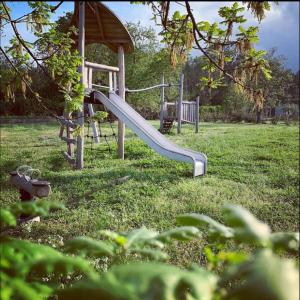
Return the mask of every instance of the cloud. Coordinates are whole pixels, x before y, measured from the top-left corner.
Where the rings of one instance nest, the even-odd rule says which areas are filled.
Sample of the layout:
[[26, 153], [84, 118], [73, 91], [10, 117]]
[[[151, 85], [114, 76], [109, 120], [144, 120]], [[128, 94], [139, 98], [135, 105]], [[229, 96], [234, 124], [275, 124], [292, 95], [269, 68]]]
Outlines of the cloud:
[[[260, 30], [259, 34], [260, 38], [260, 43], [256, 46], [260, 49], [269, 49], [276, 46], [279, 54], [285, 55], [288, 59], [287, 66], [295, 71], [299, 69], [299, 2], [281, 2], [277, 5], [271, 1], [271, 10], [266, 13], [266, 18], [262, 20], [261, 24], [254, 18], [250, 11], [246, 10], [245, 15], [248, 21], [244, 26], [259, 26]], [[140, 22], [142, 26], [153, 27], [157, 34], [161, 31], [161, 27], [155, 26], [155, 22], [151, 20], [153, 16], [150, 7], [140, 4], [131, 4], [126, 1], [105, 1], [104, 4], [110, 8], [124, 22]], [[233, 2], [209, 1], [191, 1], [190, 3], [197, 20], [206, 20], [210, 22], [216, 22], [220, 20], [218, 13], [219, 7], [231, 5]], [[14, 18], [26, 13], [30, 10], [25, 2], [8, 2], [12, 9], [12, 13]], [[53, 21], [64, 14], [69, 11], [73, 11], [74, 3], [65, 1], [60, 7], [54, 17]], [[6, 26], [3, 32], [1, 43], [4, 46], [8, 45], [9, 41], [13, 33], [10, 27]], [[26, 40], [33, 41], [35, 36], [27, 29], [25, 25], [18, 25], [19, 30]], [[179, 3], [172, 2], [172, 14], [176, 9], [183, 13], [186, 9]], [[52, 4], [57, 4], [57, 2], [49, 2]]]

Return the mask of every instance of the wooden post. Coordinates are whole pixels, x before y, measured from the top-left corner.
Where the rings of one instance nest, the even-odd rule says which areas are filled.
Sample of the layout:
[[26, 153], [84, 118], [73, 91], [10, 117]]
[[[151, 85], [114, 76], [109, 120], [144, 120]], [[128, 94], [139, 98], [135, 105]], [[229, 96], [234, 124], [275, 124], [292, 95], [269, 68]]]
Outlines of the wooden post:
[[115, 93], [117, 90], [117, 74], [115, 71], [113, 74], [113, 89]]
[[107, 73], [109, 74], [109, 91], [112, 92], [113, 90], [113, 73], [111, 72]]
[[182, 114], [182, 110], [183, 92], [184, 75], [183, 72], [180, 76], [179, 85], [179, 97], [177, 105], [177, 133], [180, 134], [181, 132], [181, 126]]
[[165, 109], [164, 102], [164, 97], [165, 99], [164, 94], [165, 90], [164, 83], [164, 76], [162, 76], [161, 81], [162, 86], [161, 87], [161, 91], [160, 89], [161, 94], [160, 97], [161, 95], [160, 110], [160, 130], [164, 129], [163, 128], [164, 112], [164, 107]]
[[[71, 143], [67, 143], [67, 152], [70, 157], [73, 157], [74, 151], [74, 145]], [[66, 128], [66, 134], [67, 138], [73, 139], [71, 138], [73, 138], [72, 131], [73, 133], [73, 129], [69, 126], [65, 126]], [[63, 113], [65, 114], [63, 114], [66, 119], [70, 119], [71, 117], [71, 113], [65, 112]]]
[[196, 100], [195, 115], [195, 132], [198, 133], [199, 129], [199, 108], [200, 100], [200, 96], [197, 96]]
[[[125, 68], [124, 53], [124, 49], [122, 45], [121, 44], [118, 48], [118, 65], [119, 69], [118, 86], [119, 88], [118, 93], [124, 102], [125, 100]], [[118, 156], [120, 159], [124, 159], [124, 150], [125, 130], [125, 124], [120, 120], [118, 120]]]
[[[95, 121], [91, 122], [91, 124], [93, 132], [93, 138], [96, 144], [97, 142], [97, 145], [100, 141], [98, 132], [97, 127], [97, 125]], [[91, 89], [92, 89], [92, 83], [93, 69], [89, 67], [86, 68], [87, 72], [87, 80], [88, 88]], [[92, 104], [88, 104], [88, 109], [90, 117], [95, 115], [94, 111], [93, 106]]]
[[[79, 68], [79, 72], [81, 75], [81, 80], [80, 80], [82, 84], [86, 84], [84, 68], [85, 68], [84, 64], [85, 48], [85, 2], [81, 1], [80, 3], [79, 1], [79, 35], [78, 46], [79, 54], [81, 57], [81, 64]], [[81, 128], [80, 134], [78, 135], [77, 140], [77, 147], [76, 168], [81, 170], [84, 166], [84, 109], [83, 111], [84, 103], [82, 106], [82, 110], [78, 112], [78, 123]]]

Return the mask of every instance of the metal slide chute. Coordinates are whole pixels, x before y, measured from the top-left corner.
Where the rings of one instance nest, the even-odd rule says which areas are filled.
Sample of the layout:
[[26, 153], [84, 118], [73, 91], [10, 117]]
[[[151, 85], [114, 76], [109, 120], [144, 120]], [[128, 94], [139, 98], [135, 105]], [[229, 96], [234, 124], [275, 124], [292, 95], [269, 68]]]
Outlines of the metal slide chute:
[[98, 91], [94, 91], [93, 94], [95, 102], [101, 103], [105, 106], [119, 119], [123, 122], [140, 138], [150, 147], [155, 151], [161, 155], [174, 160], [185, 162], [193, 164], [194, 172], [193, 171], [194, 177], [205, 174], [207, 166], [207, 158], [205, 154], [182, 148], [178, 146], [170, 141], [147, 121], [127, 103], [114, 92], [109, 92], [109, 97]]

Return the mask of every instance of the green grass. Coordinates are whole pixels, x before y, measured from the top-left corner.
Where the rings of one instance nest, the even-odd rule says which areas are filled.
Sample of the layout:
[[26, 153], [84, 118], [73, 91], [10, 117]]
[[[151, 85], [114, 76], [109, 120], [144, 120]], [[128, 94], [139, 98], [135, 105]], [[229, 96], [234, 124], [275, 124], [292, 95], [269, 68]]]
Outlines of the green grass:
[[[181, 135], [167, 136], [177, 144], [198, 151], [204, 152], [208, 157], [208, 173], [204, 177], [192, 179], [192, 165], [172, 161], [159, 156], [127, 129], [125, 146], [126, 156], [124, 161], [118, 160], [115, 154], [116, 145], [112, 142], [113, 154], [103, 151], [106, 145], [95, 146], [92, 152], [90, 142], [86, 143], [85, 169], [81, 171], [72, 171], [60, 152], [66, 148], [65, 144], [58, 139], [58, 125], [27, 125], [3, 126], [1, 131], [2, 139], [1, 168], [2, 206], [18, 201], [18, 191], [8, 183], [8, 172], [26, 164], [41, 170], [43, 178], [51, 182], [53, 192], [48, 201], [57, 200], [65, 204], [68, 210], [56, 212], [42, 219], [41, 223], [23, 227], [13, 234], [20, 237], [55, 244], [60, 238], [67, 239], [75, 236], [86, 235], [97, 238], [99, 229], [109, 229], [119, 231], [126, 231], [143, 225], [160, 230], [169, 228], [175, 225], [175, 218], [178, 214], [190, 212], [203, 213], [222, 221], [221, 206], [227, 203], [239, 204], [249, 209], [259, 218], [270, 225], [274, 231], [297, 231], [299, 222], [298, 189], [299, 176], [298, 172], [299, 158], [298, 127], [281, 124], [275, 125], [267, 125], [203, 123], [198, 134], [193, 133], [193, 128], [186, 124]], [[171, 262], [182, 265], [201, 259], [200, 250], [205, 241], [201, 243], [177, 244], [172, 248]], [[127, 175], [131, 176], [126, 182], [115, 185], [114, 180]]]

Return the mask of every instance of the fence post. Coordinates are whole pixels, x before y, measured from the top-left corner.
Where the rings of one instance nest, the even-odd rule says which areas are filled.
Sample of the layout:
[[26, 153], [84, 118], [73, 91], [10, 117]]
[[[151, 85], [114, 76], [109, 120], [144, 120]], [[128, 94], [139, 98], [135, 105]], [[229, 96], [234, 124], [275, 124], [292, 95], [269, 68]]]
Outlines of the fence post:
[[162, 86], [161, 87], [160, 94], [161, 98], [160, 107], [160, 129], [161, 131], [163, 127], [164, 111], [164, 91], [165, 93], [164, 87], [165, 89], [164, 84], [164, 76], [162, 76], [161, 81]]
[[199, 108], [200, 100], [200, 96], [197, 96], [196, 101], [195, 116], [195, 132], [198, 133], [199, 129]]
[[180, 76], [179, 85], [179, 97], [177, 107], [177, 132], [178, 134], [181, 133], [181, 126], [182, 114], [182, 110], [183, 92], [183, 88], [184, 76], [183, 72]]

